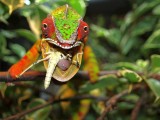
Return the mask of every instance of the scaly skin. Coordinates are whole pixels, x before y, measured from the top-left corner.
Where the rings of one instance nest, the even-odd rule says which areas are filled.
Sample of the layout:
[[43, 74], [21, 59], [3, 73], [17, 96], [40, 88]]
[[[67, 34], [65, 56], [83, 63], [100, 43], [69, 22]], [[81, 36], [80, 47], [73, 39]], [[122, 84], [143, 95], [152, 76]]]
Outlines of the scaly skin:
[[[43, 61], [47, 72], [54, 75], [51, 76], [53, 77], [57, 80], [63, 82], [70, 80], [78, 71], [81, 64], [82, 56], [85, 43], [87, 41], [87, 37], [89, 32], [88, 24], [83, 21], [81, 16], [73, 9], [67, 5], [65, 5], [56, 9], [49, 14], [42, 22], [42, 40], [36, 42], [33, 46], [21, 60], [12, 66], [9, 70], [9, 74], [12, 78], [16, 78], [23, 74], [23, 73], [34, 65], [39, 63], [39, 61]], [[52, 69], [55, 71], [50, 71], [49, 66], [48, 68], [48, 63], [54, 63], [50, 60], [55, 60], [49, 58], [49, 54], [48, 53], [54, 54], [54, 52], [58, 52], [62, 54], [63, 56], [61, 59], [59, 56], [59, 61], [57, 65]], [[39, 56], [39, 50], [42, 54], [43, 59], [39, 60], [35, 63], [34, 63], [37, 59]], [[59, 65], [62, 64], [64, 65]]]

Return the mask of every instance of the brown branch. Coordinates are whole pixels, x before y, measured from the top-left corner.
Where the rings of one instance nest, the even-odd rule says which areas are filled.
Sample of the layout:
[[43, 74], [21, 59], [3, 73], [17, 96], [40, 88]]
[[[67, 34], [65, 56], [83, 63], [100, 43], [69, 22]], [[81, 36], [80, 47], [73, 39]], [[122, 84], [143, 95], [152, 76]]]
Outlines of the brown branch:
[[[32, 71], [28, 71], [26, 72], [19, 78], [15, 79], [11, 79], [8, 74], [8, 72], [0, 72], [0, 82], [14, 82], [23, 81], [27, 81], [44, 80], [44, 78], [46, 74], [46, 72]], [[78, 77], [78, 79], [89, 80], [89, 76], [87, 71], [79, 71], [74, 77], [73, 79], [77, 79]], [[111, 74], [113, 74], [117, 75], [118, 71], [101, 71], [99, 74], [99, 76]], [[52, 78], [53, 80], [55, 79], [53, 78]]]
[[[106, 107], [102, 113], [97, 120], [104, 120], [105, 117], [108, 112], [111, 111], [121, 97], [127, 94], [128, 94], [129, 90], [128, 92], [128, 89], [123, 91], [122, 92], [115, 95], [108, 100], [106, 104]], [[137, 84], [139, 85], [135, 85], [132, 90], [135, 90], [140, 88], [143, 87], [142, 84]]]
[[144, 94], [137, 102], [133, 110], [132, 111], [131, 116], [131, 120], [137, 120], [137, 117], [140, 109], [144, 100], [146, 96], [146, 94]]
[[38, 80], [42, 80], [42, 77], [43, 79], [46, 73], [45, 72], [33, 71], [29, 71], [25, 72], [20, 78], [15, 79], [11, 79], [9, 76], [8, 72], [0, 72], [0, 82], [10, 82], [25, 81], [29, 81]]
[[[8, 74], [8, 72], [0, 72], [0, 82], [9, 82], [13, 83], [11, 82], [26, 81], [38, 81], [36, 80], [40, 81], [44, 80], [44, 78], [46, 74], [46, 72], [34, 71], [29, 71], [25, 72], [20, 78], [15, 79], [11, 79]], [[76, 79], [89, 80], [89, 75], [87, 71], [79, 71], [74, 77], [73, 79]], [[101, 71], [99, 72], [99, 76], [108, 75], [113, 74], [119, 77], [122, 77], [120, 76], [119, 76], [118, 72], [119, 72], [118, 70], [114, 70], [112, 71]], [[160, 80], [160, 74], [153, 74], [149, 76], [149, 77]], [[143, 73], [138, 73], [139, 75], [143, 75]], [[51, 79], [55, 81], [55, 79], [53, 78]]]
[[46, 104], [40, 105], [39, 105], [28, 110], [26, 110], [16, 114], [3, 119], [4, 120], [15, 120], [19, 119], [25, 115], [35, 111], [43, 108], [48, 106], [49, 105], [65, 101], [81, 100], [84, 99], [93, 99], [99, 101], [105, 101], [108, 99], [105, 97], [98, 96], [100, 97], [89, 95], [81, 95], [83, 96], [75, 95], [77, 96], [62, 99], [56, 100], [53, 99], [49, 100]]
[[51, 100], [46, 103], [47, 104], [40, 105], [28, 110], [26, 110], [14, 115], [3, 119], [4, 120], [15, 120], [19, 119], [25, 115], [32, 112], [40, 109], [46, 107], [54, 102], [54, 99]]

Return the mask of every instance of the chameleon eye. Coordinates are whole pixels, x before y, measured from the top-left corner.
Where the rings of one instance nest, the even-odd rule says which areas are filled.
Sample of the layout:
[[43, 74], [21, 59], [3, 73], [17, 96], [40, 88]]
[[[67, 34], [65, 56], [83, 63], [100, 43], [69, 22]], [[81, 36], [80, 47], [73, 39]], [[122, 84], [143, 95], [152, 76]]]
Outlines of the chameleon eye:
[[47, 29], [48, 25], [45, 23], [43, 23], [43, 28], [46, 29]]
[[86, 33], [88, 31], [88, 27], [87, 26], [83, 26], [85, 27], [83, 28]]

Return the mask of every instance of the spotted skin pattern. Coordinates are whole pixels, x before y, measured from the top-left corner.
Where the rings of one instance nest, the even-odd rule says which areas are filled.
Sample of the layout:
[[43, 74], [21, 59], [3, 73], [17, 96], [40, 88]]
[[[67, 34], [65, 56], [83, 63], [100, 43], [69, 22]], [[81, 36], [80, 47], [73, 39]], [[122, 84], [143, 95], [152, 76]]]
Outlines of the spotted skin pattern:
[[59, 8], [52, 12], [53, 20], [54, 18], [55, 25], [61, 34], [63, 39], [66, 40], [70, 39], [71, 35], [77, 30], [79, 24], [78, 20], [81, 20], [82, 19], [80, 15], [78, 14], [77, 13], [75, 10], [67, 5], [65, 6], [63, 6]]

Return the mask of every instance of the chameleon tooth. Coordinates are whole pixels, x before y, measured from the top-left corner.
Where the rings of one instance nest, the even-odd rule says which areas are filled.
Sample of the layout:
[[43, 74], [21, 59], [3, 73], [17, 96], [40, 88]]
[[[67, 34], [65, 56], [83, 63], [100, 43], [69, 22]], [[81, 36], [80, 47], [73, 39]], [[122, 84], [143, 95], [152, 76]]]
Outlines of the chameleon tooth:
[[65, 48], [68, 49], [70, 48], [66, 46]]

